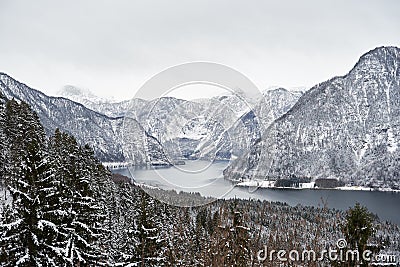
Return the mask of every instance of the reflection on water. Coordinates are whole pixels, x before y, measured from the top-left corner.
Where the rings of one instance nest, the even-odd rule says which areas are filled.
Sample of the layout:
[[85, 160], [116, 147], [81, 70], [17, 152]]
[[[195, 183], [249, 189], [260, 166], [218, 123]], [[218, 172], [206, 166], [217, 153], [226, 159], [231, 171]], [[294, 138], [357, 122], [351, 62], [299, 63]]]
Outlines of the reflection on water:
[[186, 165], [182, 165], [174, 167], [153, 169], [151, 168], [127, 168], [115, 170], [114, 171], [130, 177], [133, 176], [136, 182], [143, 183], [165, 189], [174, 189], [178, 191], [193, 192], [198, 192], [204, 196], [209, 196], [219, 198], [232, 198], [234, 197], [246, 199], [250, 198], [264, 200], [285, 202], [291, 205], [295, 205], [299, 204], [313, 206], [322, 206], [325, 202], [329, 207], [344, 210], [352, 206], [357, 202], [365, 206], [372, 212], [376, 214], [382, 219], [391, 221], [400, 225], [400, 193], [359, 191], [319, 190], [312, 190], [308, 189], [300, 190], [276, 189], [259, 189], [253, 192], [254, 189], [250, 189], [241, 187], [234, 187], [230, 181], [224, 179], [221, 172], [225, 169], [229, 162], [223, 161], [215, 162], [210, 165], [208, 161], [186, 161]]

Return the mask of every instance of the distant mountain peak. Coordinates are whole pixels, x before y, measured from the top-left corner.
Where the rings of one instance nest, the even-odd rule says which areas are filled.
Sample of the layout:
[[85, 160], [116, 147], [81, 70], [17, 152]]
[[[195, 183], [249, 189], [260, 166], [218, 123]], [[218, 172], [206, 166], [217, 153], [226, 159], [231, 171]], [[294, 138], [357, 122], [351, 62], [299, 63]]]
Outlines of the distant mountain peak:
[[86, 89], [72, 85], [65, 85], [62, 89], [57, 92], [57, 95], [74, 101], [90, 107], [90, 104], [94, 104], [113, 103], [117, 102], [115, 99], [111, 98], [106, 98], [100, 97], [91, 92], [89, 89]]
[[85, 96], [96, 97], [91, 91], [87, 89], [83, 89], [73, 85], [65, 85], [59, 92], [65, 95], [70, 95], [79, 96], [83, 95]]
[[271, 86], [262, 91], [263, 96], [264, 95], [272, 93], [300, 93], [302, 94], [310, 88], [303, 86], [299, 86], [286, 88], [279, 86]]

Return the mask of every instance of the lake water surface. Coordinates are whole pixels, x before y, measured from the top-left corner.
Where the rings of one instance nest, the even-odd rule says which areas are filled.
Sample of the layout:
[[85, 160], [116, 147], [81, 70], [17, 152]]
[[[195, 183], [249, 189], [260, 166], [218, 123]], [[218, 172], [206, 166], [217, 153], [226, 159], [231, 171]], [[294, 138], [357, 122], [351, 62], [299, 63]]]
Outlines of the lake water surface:
[[223, 161], [210, 164], [208, 161], [186, 161], [186, 165], [164, 168], [153, 169], [147, 168], [126, 168], [113, 170], [116, 172], [134, 178], [136, 182], [143, 183], [165, 189], [174, 189], [178, 191], [193, 192], [198, 192], [204, 196], [209, 196], [219, 198], [237, 198], [248, 199], [250, 198], [264, 200], [285, 202], [293, 206], [299, 204], [311, 206], [323, 206], [325, 202], [328, 207], [345, 210], [353, 206], [357, 202], [366, 207], [372, 212], [378, 215], [381, 219], [390, 221], [400, 225], [400, 193], [359, 191], [321, 190], [304, 189], [302, 190], [292, 189], [264, 189], [260, 188], [256, 190], [243, 187], [236, 187], [229, 181], [223, 178], [222, 172], [229, 163]]

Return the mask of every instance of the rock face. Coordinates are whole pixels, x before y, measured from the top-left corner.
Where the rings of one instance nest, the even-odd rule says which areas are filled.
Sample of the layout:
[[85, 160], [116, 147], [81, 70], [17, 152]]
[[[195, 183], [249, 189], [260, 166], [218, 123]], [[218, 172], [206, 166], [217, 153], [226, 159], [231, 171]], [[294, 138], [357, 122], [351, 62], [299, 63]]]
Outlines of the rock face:
[[[157, 162], [166, 162], [167, 160], [163, 155], [161, 145], [157, 142], [155, 142], [153, 137], [149, 135], [134, 118], [124, 125], [124, 119], [121, 117], [109, 117], [87, 108], [83, 105], [61, 97], [50, 97], [15, 80], [4, 73], [0, 73], [0, 92], [8, 99], [12, 99], [21, 100], [29, 104], [39, 117], [48, 134], [52, 134], [56, 128], [69, 133], [76, 137], [81, 144], [88, 144], [93, 147], [97, 157], [103, 161], [124, 161], [128, 158], [139, 165], [144, 164], [149, 164], [153, 160]], [[123, 141], [128, 139], [129, 146], [125, 147]], [[152, 153], [148, 153], [147, 147], [152, 147]], [[138, 149], [130, 151], [128, 147], [134, 147]], [[122, 136], [125, 131], [130, 133], [125, 135], [125, 140]], [[136, 135], [133, 139], [132, 132]]]
[[265, 98], [261, 100], [253, 107], [243, 101], [240, 97], [233, 95], [227, 95], [193, 101], [189, 101], [168, 97], [150, 101], [140, 109], [135, 109], [137, 119], [147, 132], [158, 139], [169, 156], [174, 159], [185, 158], [190, 159], [219, 160], [228, 160], [239, 156], [248, 151], [252, 144], [260, 137], [263, 130], [255, 114], [261, 114], [264, 125], [269, 124], [292, 107], [302, 93], [291, 92], [281, 88], [263, 93]]
[[[171, 97], [163, 97], [148, 102], [140, 108], [132, 104], [132, 111], [127, 112], [135, 117], [148, 133], [156, 138], [162, 145], [168, 156], [172, 159], [179, 159], [183, 158], [192, 159], [205, 159], [209, 160], [218, 159], [229, 159], [231, 155], [231, 143], [227, 135], [227, 131], [244, 112], [243, 106], [234, 99], [234, 96], [225, 96], [209, 99], [204, 99], [196, 101], [188, 101]], [[227, 112], [227, 110], [234, 110], [234, 112]]]
[[344, 76], [336, 77], [315, 86], [303, 95], [291, 110], [271, 124], [261, 138], [249, 153], [238, 159], [224, 171], [225, 176], [230, 179], [254, 178], [263, 179], [276, 179], [292, 177], [335, 178], [358, 185], [399, 188], [400, 174], [400, 150], [399, 146], [400, 130], [400, 49], [395, 47], [379, 47], [363, 55], [351, 71]]
[[[264, 98], [263, 102], [260, 103], [257, 108], [261, 109], [260, 110], [259, 114], [263, 114], [260, 116], [265, 116], [264, 121], [264, 126], [268, 127], [271, 123], [283, 115], [290, 110], [303, 94], [301, 91], [290, 91], [286, 89], [282, 88], [275, 88], [277, 89], [268, 90], [263, 92]], [[265, 104], [261, 107], [260, 104]]]
[[240, 157], [246, 154], [255, 143], [258, 142], [261, 137], [269, 126], [277, 119], [286, 113], [296, 103], [303, 93], [298, 91], [289, 91], [283, 88], [276, 88], [274, 89], [263, 91], [263, 98], [256, 103], [252, 109], [243, 114], [229, 130], [228, 132], [234, 144], [233, 155], [236, 157]]

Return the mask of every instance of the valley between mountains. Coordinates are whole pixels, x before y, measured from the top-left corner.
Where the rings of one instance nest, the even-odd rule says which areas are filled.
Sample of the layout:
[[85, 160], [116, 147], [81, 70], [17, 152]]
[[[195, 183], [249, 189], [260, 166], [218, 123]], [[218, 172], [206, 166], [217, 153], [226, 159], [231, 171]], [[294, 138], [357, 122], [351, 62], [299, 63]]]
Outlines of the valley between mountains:
[[150, 165], [169, 165], [188, 160], [231, 160], [224, 172], [225, 178], [244, 184], [271, 184], [290, 187], [323, 179], [338, 181], [338, 185], [348, 185], [380, 190], [400, 190], [400, 49], [396, 47], [379, 47], [364, 54], [346, 75], [334, 77], [305, 91], [294, 91], [278, 88], [262, 91], [263, 98], [249, 107], [233, 94], [189, 101], [171, 97], [149, 100], [135, 99], [118, 102], [101, 99], [88, 92], [73, 86], [67, 86], [59, 93], [61, 97], [48, 96], [4, 73], [0, 73], [0, 92], [6, 99], [26, 102], [38, 115], [47, 134], [51, 135], [57, 128], [74, 136], [80, 144], [89, 144], [99, 160], [109, 165], [127, 164], [139, 166]]

